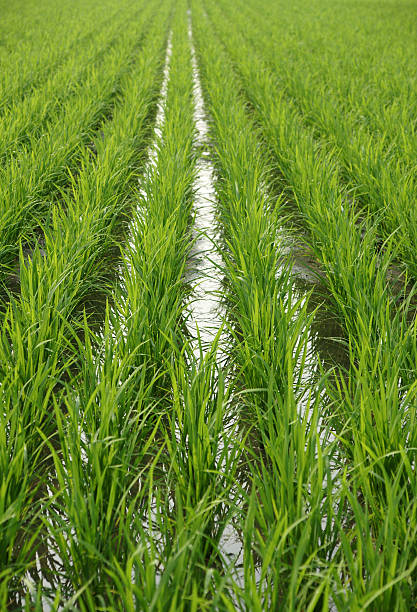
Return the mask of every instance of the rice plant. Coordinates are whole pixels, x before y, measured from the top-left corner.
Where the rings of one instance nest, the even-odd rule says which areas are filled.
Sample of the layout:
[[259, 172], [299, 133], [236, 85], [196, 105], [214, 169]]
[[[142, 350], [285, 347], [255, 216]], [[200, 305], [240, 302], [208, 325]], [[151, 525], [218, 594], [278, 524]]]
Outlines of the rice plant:
[[[298, 610], [412, 610], [416, 601], [416, 453], [417, 361], [415, 220], [415, 20], [412, 6], [392, 0], [382, 3], [239, 0], [84, 1], [3, 1], [0, 28], [0, 163], [0, 608], [6, 610], [156, 610]], [[205, 309], [204, 331], [197, 316], [205, 299], [218, 310]], [[212, 194], [206, 209], [201, 191]]]

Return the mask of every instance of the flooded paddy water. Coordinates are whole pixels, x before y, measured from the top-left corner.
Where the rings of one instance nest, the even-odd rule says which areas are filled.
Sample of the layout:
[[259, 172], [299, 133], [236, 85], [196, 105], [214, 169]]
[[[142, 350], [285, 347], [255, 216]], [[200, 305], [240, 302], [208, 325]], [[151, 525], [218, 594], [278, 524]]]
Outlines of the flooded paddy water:
[[[191, 47], [194, 85], [194, 92], [196, 139], [195, 145], [199, 156], [196, 169], [196, 176], [194, 206], [195, 213], [193, 230], [195, 234], [195, 240], [190, 256], [187, 280], [194, 288], [192, 300], [190, 306], [190, 317], [187, 322], [192, 338], [194, 354], [198, 357], [202, 348], [203, 357], [224, 324], [224, 313], [221, 306], [220, 298], [222, 290], [222, 284], [221, 269], [222, 261], [218, 246], [216, 211], [216, 193], [214, 183], [214, 169], [208, 146], [209, 129], [204, 104], [195, 50], [193, 45], [191, 21], [189, 12], [189, 23], [188, 34]], [[222, 345], [225, 341], [222, 335], [219, 339], [219, 353], [223, 352]]]

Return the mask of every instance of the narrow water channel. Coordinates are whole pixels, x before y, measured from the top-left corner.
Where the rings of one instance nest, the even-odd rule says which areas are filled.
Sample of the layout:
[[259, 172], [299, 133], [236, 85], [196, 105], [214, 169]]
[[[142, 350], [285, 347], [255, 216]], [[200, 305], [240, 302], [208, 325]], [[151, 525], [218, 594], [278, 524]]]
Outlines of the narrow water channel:
[[[220, 273], [221, 257], [216, 246], [216, 223], [215, 206], [216, 194], [214, 184], [214, 168], [211, 160], [207, 142], [209, 129], [204, 107], [203, 97], [195, 50], [193, 45], [191, 21], [189, 16], [188, 33], [191, 47], [194, 88], [194, 93], [196, 137], [196, 145], [200, 153], [196, 168], [195, 197], [195, 227], [196, 239], [191, 254], [190, 268], [187, 279], [194, 284], [193, 299], [190, 305], [190, 317], [188, 321], [188, 328], [191, 335], [194, 354], [198, 359], [201, 349], [203, 357], [212, 345], [216, 335], [222, 327], [223, 319], [219, 297], [221, 290], [221, 277]], [[221, 354], [223, 337], [219, 336], [219, 354]]]
[[[224, 332], [225, 312], [221, 302], [222, 286], [222, 259], [218, 245], [216, 210], [215, 172], [208, 144], [209, 131], [193, 37], [190, 11], [188, 11], [189, 26], [188, 33], [191, 47], [194, 89], [196, 143], [200, 153], [197, 165], [195, 205], [195, 224], [196, 240], [191, 254], [192, 264], [188, 280], [194, 284], [194, 298], [190, 306], [190, 317], [188, 321], [188, 328], [192, 336], [192, 346], [195, 357], [204, 359], [217, 339], [216, 359], [219, 367], [222, 368], [227, 352], [227, 336]], [[235, 568], [238, 574], [237, 579], [243, 580], [243, 574], [238, 569], [243, 563], [243, 550], [242, 539], [229, 521], [224, 529], [220, 543], [220, 549], [226, 564]]]

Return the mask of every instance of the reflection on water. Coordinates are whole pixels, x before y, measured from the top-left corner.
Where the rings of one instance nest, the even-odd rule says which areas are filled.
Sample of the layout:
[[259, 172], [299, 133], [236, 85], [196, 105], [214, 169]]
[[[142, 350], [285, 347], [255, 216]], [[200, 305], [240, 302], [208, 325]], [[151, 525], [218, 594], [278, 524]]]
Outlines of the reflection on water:
[[[195, 199], [195, 221], [194, 228], [196, 236], [189, 263], [190, 267], [187, 280], [194, 285], [194, 294], [190, 309], [190, 317], [188, 321], [188, 328], [191, 333], [194, 353], [198, 358], [200, 351], [200, 342], [203, 350], [203, 356], [207, 353], [215, 337], [222, 325], [223, 318], [219, 300], [221, 289], [221, 276], [219, 270], [221, 259], [216, 243], [218, 237], [215, 229], [216, 225], [215, 206], [216, 194], [214, 184], [214, 170], [208, 148], [207, 140], [209, 129], [205, 112], [201, 85], [192, 38], [191, 22], [189, 21], [188, 33], [191, 46], [194, 87], [194, 97], [195, 111], [194, 116], [196, 128], [196, 144], [200, 153], [196, 168]], [[222, 344], [222, 338], [220, 338], [220, 352]]]

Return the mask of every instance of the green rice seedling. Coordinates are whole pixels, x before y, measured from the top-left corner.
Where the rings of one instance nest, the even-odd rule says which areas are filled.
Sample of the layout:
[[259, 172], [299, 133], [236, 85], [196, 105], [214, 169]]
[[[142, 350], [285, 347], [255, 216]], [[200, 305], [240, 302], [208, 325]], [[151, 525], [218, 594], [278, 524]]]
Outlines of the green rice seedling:
[[[31, 491], [41, 485], [50, 470], [50, 448], [57, 440], [56, 418], [50, 406], [62, 409], [64, 385], [79, 358], [74, 346], [78, 325], [82, 320], [85, 300], [98, 291], [108, 292], [108, 271], [105, 267], [109, 252], [116, 247], [118, 238], [116, 234], [117, 225], [130, 206], [129, 192], [146, 137], [146, 123], [157, 91], [160, 68], [159, 55], [163, 48], [164, 34], [163, 28], [154, 38], [148, 52], [153, 63], [145, 55], [138, 60], [137, 71], [126, 85], [128, 97], [125, 104], [115, 115], [114, 130], [108, 129], [106, 144], [99, 147], [97, 161], [85, 160], [84, 166], [74, 185], [72, 197], [67, 196], [65, 211], [56, 208], [50, 225], [45, 231], [45, 252], [36, 249], [28, 261], [21, 252], [20, 263], [21, 296], [13, 300], [4, 320], [2, 334], [2, 376], [1, 383], [2, 399], [5, 407], [13, 405], [6, 427], [12, 436], [7, 443], [13, 448], [22, 435], [25, 448], [25, 460], [22, 468], [27, 482], [26, 491], [16, 490], [17, 498], [31, 499]], [[13, 565], [14, 561], [16, 537], [9, 538], [6, 551]], [[14, 515], [16, 530], [24, 526], [26, 506], [21, 506], [22, 513]], [[4, 510], [6, 517], [15, 502], [9, 494]], [[26, 559], [27, 564], [33, 564], [36, 547], [32, 547], [30, 558]], [[5, 464], [2, 478], [7, 482], [7, 472]], [[15, 461], [11, 455], [10, 464]]]
[[[357, 218], [347, 204], [349, 198], [343, 186], [331, 149], [322, 143], [315, 144], [314, 134], [306, 128], [284, 98], [270, 95], [274, 87], [266, 72], [252, 70], [252, 65], [240, 61], [239, 70], [247, 75], [243, 80], [245, 90], [263, 130], [263, 137], [270, 145], [279, 170], [291, 188], [299, 208], [311, 232], [309, 242], [326, 274], [326, 280], [334, 301], [335, 311], [345, 327], [350, 353], [351, 366], [346, 374], [346, 386], [327, 384], [327, 392], [333, 402], [330, 415], [332, 426], [339, 434], [343, 452], [350, 465], [367, 464], [372, 456], [373, 473], [371, 478], [361, 480], [362, 495], [378, 495], [382, 514], [389, 506], [388, 489], [380, 484], [384, 473], [392, 478], [401, 468], [403, 484], [407, 479], [399, 458], [402, 447], [410, 461], [413, 456], [408, 416], [415, 403], [414, 385], [409, 376], [411, 371], [408, 350], [413, 345], [413, 329], [407, 326], [407, 303], [397, 310], [395, 300], [387, 285], [387, 270], [393, 259], [393, 252], [388, 243], [381, 254], [376, 253], [376, 232], [368, 220], [363, 226], [364, 232], [359, 231]], [[409, 551], [408, 535], [402, 530], [402, 546]], [[374, 534], [380, 529], [381, 516], [375, 516]], [[326, 588], [329, 593], [332, 588], [331, 576], [326, 573]], [[409, 554], [404, 557], [404, 565], [412, 573]], [[339, 535], [333, 537], [333, 551], [337, 543]], [[339, 380], [345, 381], [345, 373], [341, 373]], [[401, 371], [408, 377], [403, 381]], [[346, 516], [353, 512], [351, 507]]]
[[43, 83], [53, 71], [59, 69], [68, 57], [82, 45], [84, 41], [107, 24], [120, 13], [125, 12], [129, 6], [127, 2], [121, 10], [106, 3], [61, 3], [59, 7], [50, 1], [41, 4], [26, 2], [18, 8], [15, 4], [8, 15], [8, 7], [3, 7], [2, 35], [0, 51], [3, 69], [0, 84], [0, 114], [7, 111], [10, 105], [22, 99]]
[[216, 346], [199, 364], [186, 361], [179, 355], [171, 374], [173, 389], [173, 408], [166, 431], [167, 465], [167, 503], [157, 504], [155, 520], [161, 532], [160, 541], [155, 547], [161, 567], [160, 583], [155, 587], [154, 608], [160, 610], [176, 607], [187, 609], [195, 605], [200, 609], [210, 609], [218, 605], [221, 593], [230, 602], [230, 569], [225, 561], [222, 541], [236, 512], [236, 478], [242, 446], [236, 439], [236, 426], [228, 425], [231, 402], [225, 383], [224, 375], [215, 363], [216, 355]]
[[[276, 609], [280, 606], [297, 609], [313, 599], [320, 602], [325, 588], [329, 591], [330, 581], [325, 569], [337, 545], [337, 530], [332, 520], [334, 503], [330, 465], [334, 451], [319, 420], [320, 392], [315, 388], [303, 409], [301, 403], [305, 390], [308, 320], [305, 301], [294, 298], [291, 278], [278, 237], [282, 211], [280, 202], [271, 202], [266, 190], [269, 169], [259, 149], [255, 129], [246, 116], [244, 101], [236, 94], [238, 88], [226, 59], [218, 50], [213, 39], [204, 31], [199, 16], [194, 26], [212, 125], [214, 157], [218, 173], [219, 222], [223, 226], [224, 245], [224, 271], [227, 281], [227, 303], [233, 340], [231, 359], [235, 375], [234, 384], [242, 392], [237, 404], [252, 426], [251, 439], [256, 437], [259, 453], [254, 448], [249, 452], [248, 489], [243, 495], [243, 507], [250, 508], [248, 521], [242, 508], [241, 528], [244, 547], [244, 577], [242, 586], [235, 585], [241, 609]], [[282, 548], [275, 553], [278, 534], [282, 537]], [[324, 439], [322, 443], [318, 434], [322, 428]], [[323, 528], [323, 516], [328, 520]]]
[[[361, 489], [372, 475], [374, 465], [359, 464], [357, 468], [361, 473], [353, 475], [353, 480], [345, 478], [342, 483], [344, 496], [348, 500], [352, 513], [351, 522], [341, 532], [342, 552], [338, 569], [334, 576], [335, 586], [332, 597], [338, 609], [403, 610], [410, 609], [415, 599], [414, 579], [416, 566], [415, 547], [415, 503], [402, 482], [401, 470], [394, 477], [386, 473], [382, 478], [387, 490], [384, 499], [374, 497], [371, 491], [364, 498]], [[402, 453], [405, 463], [409, 465], [406, 453]], [[340, 516], [337, 521], [346, 520], [346, 516]]]
[[[38, 540], [41, 524], [39, 519], [41, 511], [49, 502], [42, 493], [42, 484], [39, 480], [35, 485], [36, 475], [32, 471], [33, 465], [41, 463], [45, 454], [43, 445], [39, 443], [37, 433], [22, 424], [27, 420], [31, 398], [22, 401], [17, 397], [16, 388], [19, 381], [16, 374], [16, 379], [2, 378], [2, 405], [1, 422], [0, 472], [1, 478], [0, 505], [1, 524], [0, 529], [0, 605], [4, 609], [18, 605], [21, 581], [33, 561], [33, 547]], [[38, 379], [38, 386], [40, 393], [45, 392], [45, 387]], [[39, 407], [37, 417], [43, 408]]]
[[399, 246], [397, 256], [409, 269], [414, 276], [415, 267], [414, 248], [414, 198], [416, 191], [414, 180], [414, 152], [410, 157], [404, 156], [404, 151], [415, 151], [415, 138], [411, 133], [408, 145], [402, 137], [400, 146], [396, 146], [397, 137], [395, 133], [389, 136], [385, 130], [380, 133], [374, 133], [365, 125], [358, 125], [357, 115], [352, 112], [340, 112], [340, 100], [332, 101], [327, 84], [320, 86], [315, 82], [313, 89], [306, 84], [306, 63], [297, 60], [296, 65], [291, 65], [284, 75], [285, 55], [283, 51], [271, 53], [270, 68], [264, 64], [264, 49], [271, 45], [269, 40], [254, 45], [263, 50], [254, 53], [253, 45], [248, 45], [243, 36], [237, 34], [233, 41], [228, 27], [218, 18], [215, 23], [236, 64], [240, 65], [237, 49], [245, 49], [244, 54], [256, 54], [256, 59], [247, 68], [244, 77], [250, 84], [254, 74], [271, 70], [269, 90], [274, 86], [277, 97], [287, 90], [289, 98], [285, 102], [297, 112], [301, 111], [303, 120], [311, 125], [317, 137], [331, 142], [336, 147], [330, 152], [341, 169], [341, 177], [355, 195], [356, 203], [373, 213], [380, 232], [379, 243], [396, 231]]
[[[156, 143], [156, 158], [141, 182], [141, 192], [138, 196], [138, 210], [133, 220], [129, 247], [126, 251], [124, 266], [124, 285], [123, 292], [124, 316], [130, 322], [126, 341], [134, 348], [144, 332], [146, 339], [144, 358], [151, 379], [158, 371], [166, 369], [166, 363], [170, 361], [173, 347], [181, 346], [185, 319], [184, 308], [187, 290], [184, 280], [185, 267], [192, 240], [189, 228], [192, 217], [192, 197], [195, 169], [192, 76], [187, 43], [181, 36], [176, 42], [179, 50], [173, 50], [163, 124], [160, 137]], [[135, 324], [135, 320], [145, 317], [147, 329]], [[165, 394], [162, 378], [160, 393]]]
[[[3, 135], [0, 153], [0, 158], [4, 164], [18, 155], [19, 149], [30, 142], [35, 144], [44, 132], [47, 125], [59, 122], [61, 118], [60, 111], [66, 101], [79, 92], [80, 83], [89, 78], [89, 70], [98, 64], [107, 62], [106, 53], [116, 45], [121, 28], [125, 29], [128, 26], [125, 13], [122, 18], [113, 21], [99, 33], [85, 41], [85, 47], [77, 48], [77, 53], [69, 56], [68, 60], [47, 80], [43, 87], [36, 89], [22, 101], [17, 99], [0, 119], [0, 128]], [[146, 12], [141, 17], [146, 22]], [[135, 24], [136, 29], [140, 24]]]
[[[386, 337], [385, 330], [391, 327], [391, 311], [394, 303], [386, 283], [387, 269], [392, 260], [392, 253], [389, 249], [379, 255], [375, 253], [376, 236], [374, 228], [369, 228], [369, 223], [363, 226], [364, 232], [359, 232], [356, 214], [347, 206], [348, 196], [339, 179], [338, 168], [325, 148], [315, 142], [310, 132], [305, 129], [283, 99], [277, 106], [276, 97], [269, 105], [268, 98], [272, 85], [266, 73], [260, 73], [258, 80], [264, 84], [257, 86], [253, 80], [250, 90], [254, 95], [251, 99], [257, 110], [264, 129], [265, 136], [272, 147], [280, 171], [290, 184], [300, 210], [312, 234], [309, 242], [317, 257], [324, 267], [329, 288], [334, 297], [336, 307], [348, 329], [349, 336], [357, 339], [358, 352], [371, 341], [368, 357], [373, 360], [373, 352], [381, 339]], [[397, 328], [401, 335], [393, 342], [401, 340], [405, 330], [405, 312], [399, 315], [401, 322]], [[402, 350], [401, 354], [404, 360], [405, 355]]]
[[335, 521], [341, 498], [336, 488], [336, 474], [334, 468], [335, 446], [329, 442], [319, 417], [320, 395], [315, 389], [316, 399], [305, 405], [305, 418], [300, 418], [296, 399], [290, 390], [282, 401], [271, 403], [268, 411], [258, 415], [257, 419], [263, 450], [262, 456], [251, 464], [252, 487], [244, 522], [244, 557], [245, 587], [240, 594], [243, 609], [285, 608], [298, 610], [305, 609], [310, 605], [312, 609], [326, 609], [332, 585], [333, 555], [338, 552], [340, 533]]
[[[17, 246], [19, 240], [33, 242], [35, 232], [48, 216], [51, 201], [62, 194], [62, 189], [68, 186], [71, 175], [78, 171], [86, 152], [85, 148], [99, 128], [104, 126], [106, 119], [114, 110], [115, 104], [120, 103], [120, 95], [123, 91], [132, 69], [135, 47], [141, 24], [135, 24], [125, 32], [118, 46], [109, 53], [107, 65], [90, 69], [89, 75], [76, 97], [69, 100], [62, 110], [67, 113], [64, 121], [49, 126], [49, 130], [46, 137], [27, 146], [20, 155], [0, 172], [0, 187], [2, 194], [2, 210], [0, 224], [3, 229], [0, 250], [0, 264], [4, 281], [9, 273], [18, 253]], [[132, 57], [125, 57], [130, 52]]]
[[156, 431], [154, 420], [149, 418], [157, 408], [152, 399], [152, 385], [148, 384], [145, 364], [138, 368], [135, 364], [135, 353], [123, 353], [117, 336], [113, 340], [107, 317], [103, 353], [97, 357], [88, 338], [89, 330], [85, 329], [86, 347], [82, 351], [84, 364], [79, 376], [82, 386], [66, 395], [64, 420], [61, 406], [56, 406], [55, 415], [59, 439], [59, 454], [51, 447], [55, 463], [57, 488], [56, 499], [44, 520], [51, 537], [49, 554], [58, 556], [62, 564], [62, 576], [44, 577], [61, 590], [66, 601], [75, 595], [80, 609], [91, 609], [100, 604], [111, 584], [109, 573], [115, 562], [122, 565], [126, 562], [132, 539], [128, 534], [134, 524], [142, 519], [146, 505], [143, 499]]

